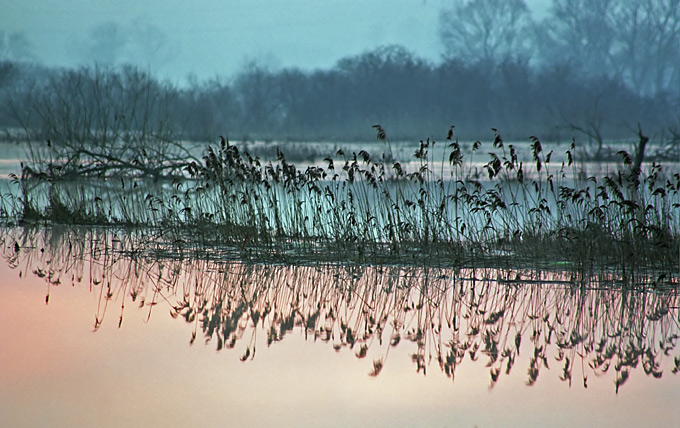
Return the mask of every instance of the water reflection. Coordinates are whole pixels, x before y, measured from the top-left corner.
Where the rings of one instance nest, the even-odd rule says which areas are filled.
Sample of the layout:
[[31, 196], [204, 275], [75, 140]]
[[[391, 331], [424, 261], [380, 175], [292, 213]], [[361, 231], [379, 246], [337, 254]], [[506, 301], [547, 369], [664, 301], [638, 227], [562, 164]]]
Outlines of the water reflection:
[[[115, 322], [122, 328], [128, 310], [144, 310], [147, 317], [169, 315], [194, 327], [188, 343], [202, 342], [219, 350], [232, 347], [242, 361], [254, 359], [262, 346], [272, 346], [296, 330], [304, 333], [306, 340], [326, 343], [338, 352], [350, 353], [366, 361], [366, 373], [377, 377], [390, 359], [410, 355], [414, 370], [422, 373], [439, 372], [455, 380], [456, 371], [463, 363], [488, 367], [491, 388], [514, 369], [526, 372], [526, 385], [534, 385], [546, 370], [571, 386], [573, 381], [587, 387], [589, 382], [607, 372], [617, 393], [634, 370], [655, 378], [680, 371], [680, 302], [677, 277], [651, 278], [632, 289], [620, 289], [620, 275], [610, 271], [587, 276], [580, 272], [468, 267], [446, 268], [402, 266], [366, 266], [337, 264], [305, 265], [246, 263], [238, 260], [238, 249], [186, 249], [171, 252], [147, 231], [122, 231], [114, 229], [28, 228], [9, 229], [2, 237], [2, 254], [9, 266], [45, 279], [47, 286], [45, 302], [49, 303], [50, 288], [65, 283], [82, 284], [98, 295], [93, 322], [94, 331], [106, 322]], [[390, 350], [400, 348], [396, 356], [390, 357]]]

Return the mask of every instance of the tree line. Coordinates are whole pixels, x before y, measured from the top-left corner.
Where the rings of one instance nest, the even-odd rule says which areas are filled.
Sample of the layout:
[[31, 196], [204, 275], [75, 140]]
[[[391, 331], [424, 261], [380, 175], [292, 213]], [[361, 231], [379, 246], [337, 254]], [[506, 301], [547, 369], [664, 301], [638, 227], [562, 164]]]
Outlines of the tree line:
[[637, 93], [649, 95], [664, 93], [680, 96], [680, 0], [552, 0], [548, 13], [541, 19], [534, 19], [524, 0], [452, 0], [450, 8], [445, 8], [440, 12], [439, 34], [443, 43], [445, 56], [461, 58], [467, 61], [497, 62], [507, 60], [530, 62], [539, 67], [567, 64], [580, 74], [593, 77], [608, 76], [622, 81]]
[[[188, 139], [213, 140], [222, 133], [233, 139], [318, 140], [362, 140], [371, 135], [371, 126], [380, 123], [394, 140], [421, 138], [443, 132], [455, 123], [459, 135], [477, 139], [486, 136], [490, 127], [501, 129], [508, 138], [525, 138], [531, 133], [539, 133], [546, 139], [571, 138], [576, 132], [594, 139], [631, 137], [639, 121], [648, 133], [663, 138], [679, 126], [678, 101], [661, 94], [650, 96], [637, 93], [620, 80], [606, 76], [586, 76], [565, 65], [534, 69], [524, 62], [507, 60], [492, 67], [483, 62], [467, 63], [453, 58], [434, 65], [398, 46], [387, 46], [339, 60], [331, 69], [308, 71], [290, 68], [275, 71], [253, 62], [232, 79], [213, 79], [183, 87], [160, 80], [134, 66], [112, 68], [86, 67], [75, 69], [51, 69], [27, 64], [6, 62], [0, 64], [0, 95], [3, 99], [0, 109], [0, 126], [42, 130], [48, 138], [57, 128], [77, 128], [110, 127], [123, 120], [130, 129], [163, 129]], [[57, 134], [65, 136], [69, 133], [63, 129]]]
[[444, 52], [440, 62], [428, 61], [398, 45], [383, 46], [341, 59], [328, 69], [272, 68], [257, 62], [248, 63], [238, 74], [180, 85], [161, 80], [133, 65], [88, 66], [74, 69], [49, 68], [15, 59], [0, 61], [0, 126], [39, 130], [49, 138], [66, 138], [67, 130], [115, 127], [146, 132], [150, 130], [189, 139], [212, 140], [222, 134], [236, 140], [364, 140], [371, 135], [371, 126], [380, 123], [394, 140], [436, 136], [455, 124], [459, 137], [481, 138], [487, 135], [491, 126], [502, 130], [506, 138], [525, 138], [530, 134], [540, 134], [545, 139], [569, 139], [576, 135], [601, 144], [604, 139], [630, 138], [641, 126], [652, 138], [676, 142], [680, 141], [680, 0], [554, 0], [547, 16], [535, 21], [523, 0], [458, 0], [441, 10], [438, 29]]

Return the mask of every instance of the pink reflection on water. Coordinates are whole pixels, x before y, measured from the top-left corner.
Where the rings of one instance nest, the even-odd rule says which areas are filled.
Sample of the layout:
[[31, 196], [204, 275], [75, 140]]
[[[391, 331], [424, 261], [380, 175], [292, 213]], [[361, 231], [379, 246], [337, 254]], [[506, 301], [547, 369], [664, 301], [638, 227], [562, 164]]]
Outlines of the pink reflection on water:
[[[680, 380], [665, 367], [662, 379], [655, 379], [638, 370], [631, 372], [630, 378], [618, 395], [614, 393], [614, 375], [610, 372], [597, 378], [588, 367], [588, 388], [584, 390], [579, 378], [580, 363], [575, 368], [572, 388], [558, 379], [561, 367], [552, 348], [545, 356], [552, 368], [541, 372], [533, 387], [526, 386], [528, 365], [534, 347], [525, 336], [513, 370], [489, 389], [489, 369], [482, 354], [476, 363], [467, 357], [456, 367], [454, 381], [442, 374], [430, 355], [438, 338], [431, 336], [423, 354], [428, 372], [424, 377], [411, 358], [420, 351], [417, 343], [402, 339], [398, 346], [390, 346], [391, 330], [385, 329], [382, 343], [371, 344], [364, 359], [357, 359], [358, 343], [351, 348], [336, 336], [325, 343], [315, 327], [311, 332], [298, 326], [287, 332], [285, 338], [267, 345], [269, 324], [245, 324], [244, 340], [217, 353], [214, 339], [206, 344], [200, 330], [194, 346], [188, 344], [195, 325], [167, 315], [177, 304], [200, 276], [217, 287], [212, 292], [219, 296], [224, 272], [185, 272], [175, 293], [160, 290], [155, 297], [146, 290], [147, 302], [156, 301], [150, 317], [148, 306], [130, 302], [131, 289], [122, 278], [111, 277], [111, 290], [126, 289], [121, 297], [111, 299], [106, 313], [102, 313], [101, 288], [90, 287], [87, 278], [73, 285], [65, 280], [49, 289], [49, 304], [45, 305], [46, 281], [30, 273], [19, 279], [17, 272], [0, 263], [0, 311], [0, 411], [7, 426], [156, 426], [168, 425], [234, 426], [415, 426], [576, 426], [668, 426], [680, 419]], [[278, 267], [266, 279], [272, 282], [310, 281], [310, 285], [326, 275], [312, 268]], [[437, 309], [396, 316], [407, 328], [432, 319]], [[234, 280], [246, 274], [253, 267], [237, 264], [230, 267]], [[384, 366], [378, 377], [368, 376], [374, 359], [382, 359]], [[347, 320], [355, 319], [359, 305], [342, 305]], [[376, 268], [370, 268], [361, 275], [370, 282], [381, 281]], [[256, 355], [241, 363], [246, 348], [256, 349]], [[125, 301], [123, 322], [118, 329], [118, 312]], [[95, 319], [104, 317], [100, 326], [94, 331]], [[380, 302], [373, 296], [370, 304], [376, 308]], [[672, 319], [678, 324], [677, 307]]]

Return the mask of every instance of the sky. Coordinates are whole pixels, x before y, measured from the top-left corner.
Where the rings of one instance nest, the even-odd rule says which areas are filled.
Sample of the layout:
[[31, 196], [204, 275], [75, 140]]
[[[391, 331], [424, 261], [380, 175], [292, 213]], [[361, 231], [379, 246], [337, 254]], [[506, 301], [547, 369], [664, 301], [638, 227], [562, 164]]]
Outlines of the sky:
[[[332, 67], [340, 58], [355, 55], [384, 45], [399, 44], [421, 57], [434, 61], [440, 59], [442, 48], [437, 33], [438, 16], [441, 9], [452, 4], [451, 0], [353, 0], [331, 1], [307, 0], [200, 0], [192, 2], [183, 0], [0, 0], [2, 12], [0, 16], [0, 33], [24, 33], [34, 59], [45, 65], [69, 67], [114, 59], [118, 62], [133, 62], [164, 78], [183, 84], [190, 75], [200, 80], [233, 75], [253, 60], [272, 68], [295, 67], [307, 70]], [[119, 49], [104, 47], [95, 43], [97, 28], [109, 30], [123, 47]], [[549, 8], [550, 0], [525, 0], [535, 16], [539, 17]]]

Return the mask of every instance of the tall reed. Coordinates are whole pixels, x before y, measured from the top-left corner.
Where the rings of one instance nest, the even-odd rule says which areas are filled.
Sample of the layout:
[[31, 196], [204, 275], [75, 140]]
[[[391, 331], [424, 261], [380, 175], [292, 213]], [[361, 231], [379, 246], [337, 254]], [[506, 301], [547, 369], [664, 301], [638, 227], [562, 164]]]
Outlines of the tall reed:
[[585, 269], [613, 265], [629, 267], [631, 278], [641, 269], [677, 271], [680, 224], [680, 174], [653, 163], [644, 171], [633, 171], [628, 153], [621, 151], [623, 164], [601, 176], [588, 176], [576, 165], [574, 141], [557, 165], [552, 151], [546, 153], [539, 138], [531, 137], [528, 158], [512, 144], [506, 145], [497, 129], [486, 160], [479, 160], [483, 144], [478, 140], [466, 146], [455, 139], [452, 126], [445, 145], [432, 139], [420, 140], [411, 159], [395, 160], [383, 129], [378, 130], [388, 152], [378, 156], [365, 150], [349, 153], [341, 149], [318, 164], [297, 168], [278, 150], [277, 158], [266, 162], [222, 138], [218, 147], [208, 146], [201, 162], [193, 161], [184, 166], [185, 177], [155, 184], [138, 178], [104, 177], [82, 181], [63, 181], [47, 175], [40, 180], [25, 178], [19, 180], [24, 221], [45, 219], [57, 223], [112, 224], [158, 228], [182, 241], [192, 240], [207, 244], [226, 244], [280, 255], [293, 248], [297, 251], [345, 253], [364, 261], [389, 256], [402, 261], [412, 257], [446, 263], [456, 260], [482, 260], [488, 263], [528, 260], [572, 263]]

